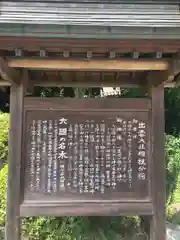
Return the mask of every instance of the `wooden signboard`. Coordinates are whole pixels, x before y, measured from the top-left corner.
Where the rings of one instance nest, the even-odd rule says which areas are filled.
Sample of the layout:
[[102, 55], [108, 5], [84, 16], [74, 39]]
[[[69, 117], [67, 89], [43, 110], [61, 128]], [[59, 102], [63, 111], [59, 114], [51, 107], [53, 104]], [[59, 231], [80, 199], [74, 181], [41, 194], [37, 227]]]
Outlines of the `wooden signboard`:
[[7, 203], [6, 240], [20, 240], [20, 217], [33, 216], [88, 216], [95, 215], [100, 216], [121, 215], [125, 216], [136, 215], [141, 216], [149, 222], [149, 239], [153, 240], [166, 239], [165, 196], [165, 170], [164, 147], [164, 87], [152, 87], [149, 98], [133, 99], [83, 99], [42, 98], [24, 97], [24, 86], [13, 84], [11, 88], [11, 116], [9, 138], [9, 157]]
[[90, 99], [86, 100], [66, 99], [45, 99], [25, 98], [24, 128], [23, 141], [24, 145], [23, 160], [23, 170], [22, 183], [23, 200], [21, 206], [21, 216], [42, 215], [78, 215], [77, 208], [81, 207], [80, 215], [93, 214], [99, 214], [95, 208], [101, 205], [101, 214], [107, 214], [106, 206], [114, 206], [113, 212], [119, 208], [123, 207], [125, 211], [132, 211], [135, 207], [137, 212], [152, 212], [150, 176], [151, 178], [151, 148], [150, 144], [151, 130], [151, 103], [149, 99], [134, 99], [120, 100], [100, 99], [96, 100]]

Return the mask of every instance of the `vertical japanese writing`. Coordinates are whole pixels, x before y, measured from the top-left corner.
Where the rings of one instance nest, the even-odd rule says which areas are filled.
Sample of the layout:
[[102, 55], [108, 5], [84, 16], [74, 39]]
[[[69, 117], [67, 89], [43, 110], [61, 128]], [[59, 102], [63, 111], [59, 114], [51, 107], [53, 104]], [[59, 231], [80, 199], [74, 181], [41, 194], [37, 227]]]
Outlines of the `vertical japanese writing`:
[[88, 133], [89, 127], [89, 122], [90, 121], [86, 120], [84, 126], [84, 170], [85, 168], [84, 175], [84, 192], [87, 193], [89, 192], [90, 178], [89, 166], [90, 162], [89, 155], [89, 145], [88, 147], [89, 137]]
[[122, 173], [123, 167], [122, 165], [123, 161], [122, 163], [123, 151], [122, 147], [124, 140], [122, 124], [123, 123], [123, 119], [119, 117], [117, 117], [116, 120], [116, 141], [117, 151], [116, 166], [117, 164], [116, 172], [117, 170], [116, 177], [118, 183], [124, 182], [123, 181], [123, 171]]
[[88, 136], [89, 142], [89, 150], [90, 148], [89, 156], [91, 160], [90, 163], [89, 167], [90, 179], [90, 193], [93, 194], [95, 193], [95, 160], [96, 162], [95, 157], [95, 148], [94, 150], [95, 142], [95, 138], [94, 125], [94, 121], [91, 120], [89, 123], [88, 128], [89, 126], [89, 138]]
[[40, 183], [41, 173], [40, 169], [41, 155], [41, 136], [42, 138], [41, 133], [42, 133], [41, 129], [41, 125], [42, 121], [40, 120], [38, 120], [37, 123], [37, 137], [36, 141], [37, 145], [36, 162], [36, 190], [38, 191], [40, 188]]
[[57, 150], [58, 146], [57, 148], [58, 144], [58, 122], [56, 119], [54, 122], [54, 128], [53, 126], [54, 131], [52, 132], [54, 132], [53, 147], [53, 181], [52, 186], [53, 192], [57, 192], [57, 164], [58, 166], [57, 159]]
[[127, 135], [128, 151], [128, 172], [129, 188], [133, 187], [132, 186], [132, 122], [130, 121], [128, 121], [127, 130]]
[[133, 119], [132, 121], [133, 127], [132, 128], [133, 136], [133, 140], [136, 141], [138, 137], [138, 120], [137, 119]]
[[101, 121], [100, 126], [100, 191], [102, 195], [105, 191], [105, 174], [104, 172], [105, 164], [104, 160], [105, 156], [105, 133], [106, 129], [104, 121]]
[[34, 191], [35, 177], [35, 169], [36, 153], [36, 122], [37, 121], [33, 120], [31, 128], [31, 147], [30, 162], [30, 190], [33, 191]]
[[137, 178], [140, 180], [146, 180], [146, 145], [145, 141], [146, 133], [145, 128], [146, 130], [146, 124], [144, 122], [140, 121], [138, 124], [138, 174]]
[[[69, 152], [68, 161], [67, 172], [68, 170], [67, 176], [68, 174], [67, 179], [67, 186], [70, 190], [73, 186], [72, 185], [72, 179], [73, 163], [73, 155], [74, 143], [74, 139], [76, 138], [77, 134], [76, 128], [71, 124], [70, 123], [68, 130], [68, 146]], [[74, 137], [75, 135], [75, 138]]]
[[42, 123], [42, 131], [43, 135], [42, 140], [42, 170], [41, 168], [42, 172], [42, 190], [45, 192], [47, 192], [47, 182], [46, 184], [47, 177], [46, 170], [47, 154], [47, 147], [48, 143], [47, 141], [48, 137], [47, 132], [48, 134], [48, 122], [47, 120], [43, 120]]
[[[79, 127], [78, 125], [74, 133], [74, 140], [73, 151], [72, 170], [73, 170], [72, 173], [72, 184], [73, 188], [77, 189], [78, 187], [78, 159], [79, 161], [78, 156], [78, 154], [83, 155], [82, 150], [83, 152], [83, 145], [82, 147], [83, 141], [83, 125], [80, 125]], [[80, 141], [79, 143], [78, 132], [80, 135]], [[79, 151], [79, 144], [80, 146], [80, 154]]]
[[[84, 180], [83, 182], [84, 176], [84, 172], [83, 155], [83, 142], [81, 137], [81, 143], [80, 141], [78, 145], [78, 137], [80, 133], [79, 125], [77, 124], [75, 124], [74, 127], [74, 139], [75, 145], [78, 151], [79, 148], [79, 155], [78, 153], [79, 158], [78, 167], [78, 171], [77, 173], [79, 177], [79, 181], [78, 183], [79, 187], [79, 191], [82, 195], [84, 188]], [[81, 129], [82, 131], [82, 128]], [[77, 162], [77, 159], [76, 160]]]
[[114, 189], [116, 189], [116, 166], [117, 168], [116, 163], [116, 127], [114, 123], [111, 128], [111, 187]]
[[100, 189], [100, 174], [99, 176], [100, 170], [99, 158], [100, 142], [100, 127], [98, 123], [94, 123], [95, 140], [96, 145], [95, 146], [95, 191], [99, 191]]
[[69, 194], [83, 194], [88, 197], [91, 193], [96, 197], [102, 194], [112, 193], [122, 191], [127, 192], [135, 191], [134, 189], [144, 184], [147, 179], [148, 169], [147, 136], [148, 138], [147, 126], [147, 120], [142, 120], [139, 116], [137, 119], [132, 117], [130, 113], [117, 116], [100, 117], [99, 113], [96, 117], [91, 115], [87, 118], [84, 114], [81, 119], [77, 116], [73, 117], [69, 113], [56, 116], [51, 119], [49, 115], [44, 120], [40, 119], [32, 120], [29, 129], [29, 133], [28, 144], [32, 147], [28, 152], [29, 169], [28, 182], [28, 189], [31, 191], [42, 192], [52, 194], [57, 194], [63, 192], [66, 196], [70, 196]]
[[66, 140], [68, 132], [68, 130], [67, 121], [69, 120], [63, 117], [59, 119], [59, 129], [58, 134], [59, 138], [58, 147], [58, 160], [60, 164], [59, 167], [59, 183], [60, 191], [63, 190], [64, 192], [65, 188], [65, 161], [67, 158]]
[[129, 151], [128, 147], [127, 136], [128, 129], [127, 128], [127, 120], [124, 120], [123, 118], [122, 125], [122, 133], [124, 141], [122, 143], [123, 156], [122, 157], [122, 182], [127, 182], [127, 177], [129, 176], [127, 176], [128, 160], [128, 155]]
[[106, 148], [105, 155], [106, 159], [105, 160], [106, 164], [105, 168], [106, 170], [105, 175], [106, 179], [105, 177], [106, 186], [110, 187], [111, 185], [111, 133], [109, 129], [110, 128], [107, 128], [106, 135]]
[[48, 154], [47, 153], [48, 158], [48, 162], [47, 173], [48, 177], [47, 175], [47, 192], [50, 193], [52, 192], [52, 169], [53, 159], [52, 155], [53, 156], [52, 152], [53, 148], [53, 122], [54, 121], [50, 120], [48, 122], [48, 144], [47, 148]]

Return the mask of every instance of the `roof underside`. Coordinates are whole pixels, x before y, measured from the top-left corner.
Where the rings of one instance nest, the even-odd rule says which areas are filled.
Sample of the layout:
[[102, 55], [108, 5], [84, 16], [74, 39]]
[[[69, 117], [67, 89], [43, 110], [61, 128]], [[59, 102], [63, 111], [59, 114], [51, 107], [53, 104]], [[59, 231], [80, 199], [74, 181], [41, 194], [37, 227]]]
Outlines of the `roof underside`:
[[69, 34], [70, 37], [74, 37], [74, 35], [86, 35], [86, 37], [103, 38], [167, 38], [171, 39], [180, 37], [180, 18], [179, 1], [129, 1], [113, 0], [110, 5], [107, 1], [97, 1], [94, 4], [92, 0], [86, 1], [72, 1], [72, 3], [68, 3], [68, 1], [42, 1], [33, 0], [29, 1], [0, 1], [0, 35], [17, 35], [50, 36], [55, 35], [58, 37], [65, 37]]
[[[14, 54], [21, 63], [18, 67], [10, 64], [1, 58], [1, 77], [8, 82], [11, 82], [15, 75], [19, 80], [19, 72], [16, 68], [22, 68], [25, 62], [28, 63], [27, 70], [30, 63], [32, 69], [38, 66], [33, 60], [34, 56], [40, 65], [39, 69], [44, 70], [55, 68], [54, 62], [44, 62], [52, 57], [57, 58], [86, 58], [85, 61], [92, 57], [92, 62], [102, 58], [103, 64], [113, 56], [114, 61], [119, 61], [122, 69], [123, 59], [127, 57], [133, 62], [135, 58], [151, 57], [150, 62], [156, 61], [156, 59], [163, 60], [162, 58], [169, 56], [166, 60], [168, 67], [166, 70], [161, 71], [161, 75], [157, 77], [163, 82], [177, 80], [176, 76], [179, 76], [180, 68], [180, 63], [173, 60], [179, 58], [180, 40], [180, 5], [179, 1], [147, 0], [148, 1], [130, 0], [98, 0], [100, 1], [88, 0], [81, 1], [73, 0], [45, 0], [41, 1], [35, 0], [26, 0], [12, 1], [5, 0], [0, 2], [0, 51], [2, 57], [14, 58]], [[125, 78], [125, 82], [129, 82], [137, 85], [142, 84], [139, 80], [145, 78], [143, 70], [140, 74], [131, 70]], [[105, 79], [106, 75], [96, 76], [89, 76], [95, 82], [99, 79]], [[38, 70], [29, 70], [34, 74], [33, 79], [39, 79]], [[48, 72], [46, 78], [55, 79], [57, 73], [52, 76]], [[117, 77], [115, 69], [115, 75], [111, 76], [117, 85]], [[135, 60], [135, 64], [142, 66], [139, 62]], [[57, 68], [62, 67], [62, 61]], [[122, 84], [122, 74], [119, 80]], [[78, 66], [76, 70], [83, 68]], [[128, 71], [126, 66], [123, 70]], [[75, 66], [71, 62], [70, 66]], [[44, 84], [42, 79], [40, 84]], [[86, 71], [90, 71], [87, 67]], [[79, 74], [76, 78], [80, 78]], [[107, 77], [109, 82], [109, 74]], [[58, 59], [56, 64], [59, 64]]]

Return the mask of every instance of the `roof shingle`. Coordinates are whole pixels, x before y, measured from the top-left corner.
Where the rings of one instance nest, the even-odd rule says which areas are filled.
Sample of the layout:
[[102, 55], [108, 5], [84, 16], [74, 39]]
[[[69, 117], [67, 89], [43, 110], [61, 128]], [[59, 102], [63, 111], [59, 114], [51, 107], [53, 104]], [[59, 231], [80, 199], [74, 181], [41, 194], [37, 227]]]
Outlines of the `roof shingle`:
[[64, 25], [87, 26], [107, 26], [114, 27], [112, 26], [143, 27], [180, 27], [180, 14], [178, 1], [171, 1], [167, 4], [168, 1], [141, 1], [141, 5], [139, 1], [119, 1], [115, 5], [116, 0], [110, 2], [112, 4], [102, 3], [106, 1], [99, 0], [99, 3], [94, 3], [90, 0], [88, 2], [90, 3], [82, 2], [77, 2], [69, 3], [61, 1], [37, 1], [39, 0], [23, 1], [2, 1], [0, 4], [0, 23], [9, 23], [32, 24], [41, 24]]

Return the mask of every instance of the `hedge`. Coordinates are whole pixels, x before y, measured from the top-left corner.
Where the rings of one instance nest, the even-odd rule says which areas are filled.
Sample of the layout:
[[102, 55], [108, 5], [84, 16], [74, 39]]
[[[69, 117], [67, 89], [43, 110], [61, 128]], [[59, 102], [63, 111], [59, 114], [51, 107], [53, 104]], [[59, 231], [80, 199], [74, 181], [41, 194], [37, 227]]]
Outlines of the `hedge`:
[[2, 164], [3, 163], [7, 160], [8, 148], [8, 134], [9, 118], [9, 114], [5, 113], [1, 113], [0, 111], [0, 168]]
[[5, 221], [5, 214], [6, 198], [6, 186], [7, 172], [7, 168], [8, 170], [7, 164], [2, 170], [1, 168], [0, 175], [0, 225], [3, 225]]
[[172, 202], [178, 201], [173, 197], [178, 197], [177, 194], [175, 196], [175, 190], [179, 188], [179, 184], [180, 168], [180, 137], [168, 136], [166, 136], [165, 152], [166, 160], [166, 172], [167, 196], [167, 200], [169, 204], [174, 203]]

